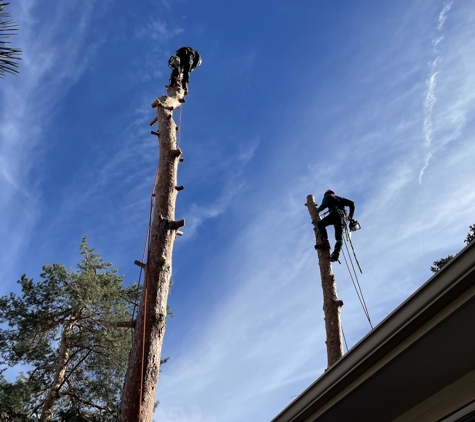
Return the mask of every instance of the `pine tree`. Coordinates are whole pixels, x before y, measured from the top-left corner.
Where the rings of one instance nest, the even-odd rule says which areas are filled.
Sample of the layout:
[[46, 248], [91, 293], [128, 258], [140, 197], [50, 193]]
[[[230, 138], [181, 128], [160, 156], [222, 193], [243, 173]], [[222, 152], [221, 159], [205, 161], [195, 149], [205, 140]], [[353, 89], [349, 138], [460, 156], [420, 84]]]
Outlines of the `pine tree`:
[[466, 237], [467, 238], [463, 241], [468, 245], [474, 238], [475, 240], [475, 224], [470, 226], [469, 225], [469, 230], [470, 230]]
[[453, 259], [453, 255], [448, 255], [447, 257], [434, 261], [433, 264], [430, 269], [433, 273], [437, 273], [440, 270], [449, 262]]
[[[0, 322], [9, 327], [0, 329], [0, 356], [5, 366], [27, 365], [31, 368], [14, 383], [0, 382], [0, 394], [7, 394], [13, 402], [10, 408], [2, 411], [25, 416], [25, 419], [15, 418], [9, 420], [62, 421], [116, 421], [120, 396], [131, 344], [131, 333], [125, 328], [116, 328], [117, 322], [129, 320], [131, 304], [137, 295], [137, 287], [133, 285], [127, 288], [122, 285], [123, 280], [111, 263], [101, 261], [102, 257], [91, 249], [85, 237], [80, 246], [82, 258], [75, 272], [59, 264], [45, 265], [38, 282], [23, 275], [19, 281], [22, 291], [21, 295], [12, 294], [0, 298]], [[28, 394], [28, 399], [25, 403], [25, 390]]]
[[[453, 255], [448, 255], [447, 257], [439, 259], [439, 260], [433, 262], [433, 264], [430, 269], [433, 273], [436, 273], [442, 269], [447, 263], [451, 261], [454, 257]], [[474, 238], [475, 240], [475, 224], [470, 226], [469, 227], [469, 232], [466, 237], [467, 238], [463, 241], [468, 245]]]

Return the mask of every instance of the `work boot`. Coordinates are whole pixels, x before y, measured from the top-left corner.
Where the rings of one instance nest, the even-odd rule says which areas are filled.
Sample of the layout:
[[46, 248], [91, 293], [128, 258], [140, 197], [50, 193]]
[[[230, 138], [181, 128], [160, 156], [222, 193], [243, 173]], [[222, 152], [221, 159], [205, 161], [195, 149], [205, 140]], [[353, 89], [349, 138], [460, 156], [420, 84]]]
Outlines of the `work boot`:
[[334, 262], [338, 261], [339, 257], [339, 253], [335, 251], [331, 254], [330, 259], [331, 260], [329, 261]]
[[321, 249], [330, 249], [330, 245], [327, 239], [323, 239], [322, 242], [322, 243], [314, 245], [316, 250]]

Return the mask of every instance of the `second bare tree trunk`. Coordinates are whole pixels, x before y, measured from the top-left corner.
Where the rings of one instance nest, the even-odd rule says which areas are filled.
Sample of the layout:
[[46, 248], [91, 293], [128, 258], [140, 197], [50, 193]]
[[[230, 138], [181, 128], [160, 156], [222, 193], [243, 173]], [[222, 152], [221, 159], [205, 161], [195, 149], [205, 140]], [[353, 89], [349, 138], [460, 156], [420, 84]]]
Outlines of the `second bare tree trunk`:
[[177, 127], [172, 117], [172, 111], [183, 102], [183, 89], [168, 89], [170, 96], [162, 96], [153, 103], [152, 107], [157, 109], [157, 118], [152, 121], [151, 125], [158, 121], [159, 133], [159, 166], [157, 183], [155, 191], [155, 206], [151, 231], [151, 240], [147, 264], [145, 270], [145, 280], [142, 297], [136, 321], [132, 349], [121, 400], [120, 422], [151, 422], [160, 368], [161, 352], [166, 324], [167, 304], [172, 266], [172, 252], [177, 230], [185, 224], [183, 220], [175, 221], [175, 205], [177, 192], [183, 188], [177, 186], [177, 171], [181, 150], [177, 149], [176, 140]]
[[[341, 319], [341, 309], [343, 302], [338, 299], [335, 278], [332, 269], [330, 258], [330, 253], [328, 249], [318, 249], [318, 254], [323, 292], [323, 306], [325, 322], [328, 365], [329, 368], [343, 356], [343, 349]], [[308, 195], [306, 205], [309, 211], [312, 222], [315, 221], [320, 221], [320, 217], [317, 211], [317, 206], [313, 195]], [[321, 242], [317, 228], [314, 227], [317, 243]]]

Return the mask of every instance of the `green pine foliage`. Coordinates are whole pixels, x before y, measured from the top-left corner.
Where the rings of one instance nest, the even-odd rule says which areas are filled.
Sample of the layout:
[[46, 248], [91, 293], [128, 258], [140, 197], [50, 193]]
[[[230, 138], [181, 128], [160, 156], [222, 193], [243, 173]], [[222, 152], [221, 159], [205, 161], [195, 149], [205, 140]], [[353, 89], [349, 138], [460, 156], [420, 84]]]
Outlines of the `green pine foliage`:
[[430, 269], [434, 273], [436, 273], [444, 267], [447, 263], [453, 259], [453, 255], [448, 255], [448, 256], [439, 260], [434, 261], [433, 264]]
[[0, 0], [0, 78], [4, 77], [5, 73], [10, 73], [15, 75], [19, 73], [18, 68], [18, 60], [20, 60], [21, 50], [17, 48], [10, 47], [9, 42], [4, 40], [16, 34], [17, 26], [14, 20], [8, 19], [11, 15], [4, 10], [10, 3]]
[[35, 420], [28, 416], [30, 412], [29, 413], [28, 405], [31, 392], [27, 380], [22, 376], [20, 376], [15, 383], [11, 383], [6, 380], [2, 374], [0, 374], [0, 421], [32, 422]]
[[[433, 262], [433, 264], [430, 268], [430, 270], [434, 273], [436, 273], [442, 269], [446, 264], [452, 260], [454, 256], [452, 255], [448, 255], [448, 256], [439, 260]], [[466, 237], [467, 238], [463, 241], [468, 245], [474, 238], [475, 240], [475, 224], [470, 226], [469, 227], [469, 232]]]
[[469, 227], [470, 231], [469, 232], [467, 235], [466, 239], [463, 241], [468, 245], [474, 238], [475, 240], [475, 224], [470, 226]]
[[[0, 358], [4, 368], [24, 364], [30, 369], [13, 383], [0, 378], [0, 420], [23, 421], [38, 421], [44, 409], [48, 394], [55, 399], [51, 421], [81, 421], [100, 422], [115, 421], [131, 344], [131, 329], [116, 328], [116, 322], [130, 321], [132, 304], [137, 299], [137, 286], [123, 287], [123, 280], [111, 263], [101, 261], [102, 257], [91, 249], [85, 237], [80, 246], [82, 258], [75, 271], [58, 264], [44, 266], [38, 282], [23, 275], [19, 281], [22, 291], [21, 295], [12, 294], [0, 298]], [[67, 353], [66, 370], [58, 379], [61, 350]], [[58, 388], [52, 389], [55, 378], [60, 383]]]

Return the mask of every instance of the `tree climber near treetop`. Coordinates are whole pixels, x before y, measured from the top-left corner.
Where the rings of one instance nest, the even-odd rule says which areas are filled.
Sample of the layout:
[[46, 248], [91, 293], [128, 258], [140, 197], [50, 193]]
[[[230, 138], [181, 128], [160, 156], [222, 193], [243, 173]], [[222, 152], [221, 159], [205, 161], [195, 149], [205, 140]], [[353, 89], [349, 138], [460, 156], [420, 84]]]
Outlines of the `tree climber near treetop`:
[[333, 263], [338, 260], [342, 245], [344, 224], [346, 226], [346, 215], [345, 206], [349, 207], [348, 221], [352, 222], [355, 209], [354, 201], [335, 195], [335, 192], [329, 189], [325, 193], [320, 206], [318, 207], [317, 212], [319, 213], [328, 207], [330, 213], [319, 222], [315, 220], [312, 222], [318, 229], [322, 244], [315, 245], [315, 249], [330, 249], [326, 227], [333, 224], [335, 231], [335, 240], [336, 238], [335, 248], [330, 258]]
[[172, 70], [169, 82], [169, 87], [179, 87], [179, 83], [178, 78], [180, 74], [183, 74], [181, 82], [181, 87], [185, 90], [184, 94], [188, 96], [189, 73], [193, 71], [197, 67], [201, 65], [202, 61], [200, 54], [197, 51], [190, 47], [182, 47], [176, 51], [175, 55], [171, 56], [168, 62], [168, 65]]

